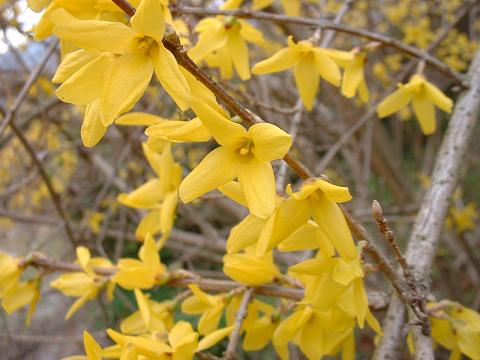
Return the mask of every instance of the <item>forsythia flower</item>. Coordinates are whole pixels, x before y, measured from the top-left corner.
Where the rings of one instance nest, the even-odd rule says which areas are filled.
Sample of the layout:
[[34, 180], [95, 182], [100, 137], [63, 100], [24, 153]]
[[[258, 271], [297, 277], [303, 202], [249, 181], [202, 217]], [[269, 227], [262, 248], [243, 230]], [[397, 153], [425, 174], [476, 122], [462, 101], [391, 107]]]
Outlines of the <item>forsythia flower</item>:
[[326, 53], [341, 67], [344, 68], [344, 72], [342, 80], [341, 93], [348, 98], [354, 97], [357, 92], [358, 92], [360, 99], [364, 102], [368, 102], [369, 96], [369, 91], [365, 81], [364, 71], [364, 67], [366, 59], [366, 52], [356, 48], [348, 52], [331, 49], [325, 49]]
[[280, 50], [271, 57], [256, 64], [251, 71], [255, 74], [264, 74], [278, 72], [294, 67], [294, 76], [296, 85], [304, 105], [308, 110], [312, 109], [315, 97], [319, 85], [320, 77], [335, 86], [340, 86], [341, 76], [338, 65], [330, 57], [327, 49], [319, 48], [315, 47], [311, 42], [306, 40], [295, 43], [292, 36], [288, 37], [288, 47]]
[[432, 326], [432, 335], [433, 340], [442, 346], [452, 351], [449, 359], [460, 359], [462, 354], [472, 359], [480, 359], [480, 314], [455, 302], [445, 300], [438, 303], [429, 304], [428, 308], [432, 309], [439, 305], [440, 310], [434, 312], [430, 319]]
[[453, 101], [449, 98], [440, 90], [435, 86], [429, 82], [421, 74], [415, 74], [406, 85], [399, 84], [399, 89], [385, 98], [379, 105], [377, 109], [377, 113], [380, 118], [388, 116], [407, 106], [411, 102], [415, 114], [425, 135], [432, 134], [436, 128], [435, 106], [448, 113], [452, 111]]
[[23, 267], [20, 266], [20, 259], [17, 259], [5, 253], [0, 252], [0, 296], [7, 291], [18, 282], [23, 271]]
[[227, 17], [219, 16], [215, 18], [209, 18], [201, 20], [196, 26], [195, 31], [200, 33], [199, 40], [197, 44], [189, 51], [189, 55], [195, 62], [199, 62], [215, 52], [218, 58], [217, 62], [221, 68], [221, 73], [224, 78], [231, 78], [232, 74], [232, 65], [242, 80], [246, 80], [250, 78], [249, 61], [247, 42], [259, 44], [263, 42], [263, 36], [261, 32], [257, 30], [245, 21], [232, 17]]
[[37, 280], [32, 280], [27, 282], [17, 282], [12, 286], [4, 293], [0, 297], [4, 299], [2, 299], [2, 306], [7, 313], [10, 314], [25, 306], [29, 305], [29, 310], [25, 322], [26, 326], [29, 326], [34, 312], [36, 307], [36, 305], [40, 298], [40, 289], [39, 291], [40, 282]]
[[469, 203], [468, 205], [463, 207], [464, 208], [452, 207], [450, 210], [450, 215], [449, 219], [449, 224], [453, 225], [458, 233], [462, 233], [468, 230], [473, 231], [475, 228], [475, 220], [478, 216], [478, 212], [476, 211], [476, 207], [474, 203]]
[[142, 289], [149, 289], [158, 283], [162, 283], [166, 274], [166, 267], [161, 262], [156, 243], [152, 236], [148, 234], [145, 239], [144, 243], [140, 249], [138, 255], [140, 260], [134, 259], [120, 259], [118, 265], [119, 269], [113, 277], [111, 281], [126, 289], [132, 290], [137, 288]]
[[181, 311], [186, 314], [202, 314], [197, 327], [200, 334], [204, 334], [205, 335], [211, 333], [217, 329], [223, 311], [227, 303], [226, 298], [222, 295], [214, 295], [216, 296], [209, 295], [204, 292], [196, 284], [191, 284], [189, 287], [193, 294], [193, 295], [183, 301], [181, 308]]
[[67, 320], [81, 307], [88, 301], [95, 298], [103, 287], [107, 286], [107, 296], [111, 301], [113, 294], [114, 284], [107, 279], [96, 274], [93, 269], [96, 266], [104, 268], [108, 268], [112, 266], [109, 260], [100, 257], [92, 258], [88, 249], [84, 247], [78, 247], [76, 250], [77, 260], [83, 271], [81, 272], [74, 272], [62, 275], [50, 283], [50, 286], [57, 289], [62, 292], [67, 296], [78, 298], [69, 309], [65, 317]]
[[225, 255], [223, 259], [224, 265], [223, 272], [236, 281], [248, 285], [256, 286], [271, 282], [280, 274], [278, 269], [273, 262], [273, 258], [272, 253], [267, 253], [260, 257], [257, 257], [249, 253], [240, 253], [236, 254], [231, 254]]
[[168, 237], [172, 229], [178, 200], [178, 188], [181, 178], [181, 169], [180, 165], [174, 162], [171, 152], [171, 145], [165, 146], [161, 154], [155, 153], [144, 143], [143, 146], [144, 153], [150, 165], [158, 177], [147, 181], [146, 183], [128, 194], [123, 193], [118, 195], [118, 201], [124, 205], [135, 208], [145, 209], [149, 209], [148, 213], [141, 221], [137, 227], [135, 234], [138, 240], [143, 241], [147, 234], [154, 235], [159, 232], [162, 232], [162, 237], [158, 246], [161, 247]]
[[104, 75], [105, 79], [101, 93], [98, 111], [103, 125], [108, 126], [121, 114], [131, 109], [144, 93], [150, 81], [154, 71], [162, 86], [182, 110], [186, 110], [189, 106], [190, 98], [190, 89], [173, 55], [164, 47], [162, 40], [165, 32], [164, 7], [168, 4], [161, 0], [142, 0], [135, 14], [130, 20], [131, 28], [119, 22], [113, 22], [98, 20], [78, 20], [61, 9], [57, 10], [49, 16], [56, 25], [53, 31], [60, 39], [70, 41], [80, 47], [89, 51], [97, 51], [115, 54], [117, 57]]
[[270, 216], [275, 207], [275, 199], [276, 195], [274, 174], [270, 161], [282, 158], [288, 151], [291, 145], [291, 137], [275, 125], [263, 123], [251, 126], [247, 131], [239, 124], [235, 123], [205, 103], [194, 99], [192, 103], [192, 108], [215, 139], [221, 146], [209, 153], [180, 184], [179, 193], [180, 197], [184, 203], [188, 203], [202, 195], [238, 178], [240, 184], [250, 211], [254, 215], [264, 218]]

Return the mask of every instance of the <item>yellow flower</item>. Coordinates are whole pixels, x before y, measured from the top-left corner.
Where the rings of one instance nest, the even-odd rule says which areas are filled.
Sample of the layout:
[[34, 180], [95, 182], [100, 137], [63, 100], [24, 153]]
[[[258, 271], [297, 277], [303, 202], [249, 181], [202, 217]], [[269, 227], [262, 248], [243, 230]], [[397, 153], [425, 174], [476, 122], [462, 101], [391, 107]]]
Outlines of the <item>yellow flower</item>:
[[63, 360], [102, 360], [102, 349], [91, 334], [87, 331], [83, 331], [84, 348], [86, 355], [84, 356], [72, 356], [61, 359]]
[[223, 310], [227, 304], [226, 298], [222, 295], [216, 295], [214, 296], [204, 293], [196, 284], [192, 284], [188, 286], [194, 294], [183, 301], [181, 308], [182, 312], [186, 314], [202, 314], [198, 324], [198, 332], [205, 335], [217, 330]]
[[315, 180], [304, 183], [298, 192], [293, 192], [290, 185], [287, 186], [287, 192], [295, 201], [294, 205], [297, 210], [298, 214], [307, 214], [308, 217], [312, 216], [318, 226], [329, 241], [335, 248], [343, 259], [349, 262], [357, 259], [357, 252], [349, 229], [344, 216], [340, 208], [337, 204], [351, 200], [351, 196], [348, 189], [349, 188], [336, 186], [320, 179]]
[[364, 70], [364, 66], [366, 59], [366, 51], [361, 51], [357, 48], [355, 48], [349, 52], [342, 51], [331, 49], [325, 49], [326, 53], [341, 67], [344, 68], [344, 72], [342, 80], [341, 93], [348, 98], [354, 97], [357, 91], [361, 100], [364, 102], [368, 102], [369, 96], [369, 91], [365, 81]]
[[260, 258], [248, 253], [240, 253], [238, 254], [229, 254], [224, 256], [223, 260], [224, 264], [223, 271], [231, 278], [240, 283], [248, 285], [256, 286], [272, 282], [280, 273], [278, 269], [273, 262], [273, 258], [272, 253], [267, 253]]
[[112, 281], [113, 282], [128, 290], [132, 290], [137, 288], [142, 289], [151, 289], [155, 284], [160, 283], [165, 280], [164, 275], [166, 275], [166, 267], [161, 262], [156, 243], [152, 236], [147, 235], [143, 244], [139, 251], [138, 255], [140, 260], [127, 258], [128, 259], [120, 259], [118, 266], [119, 268], [118, 272], [113, 276]]
[[65, 317], [66, 321], [81, 307], [88, 301], [94, 299], [102, 288], [107, 287], [107, 298], [111, 301], [113, 294], [114, 284], [104, 277], [96, 274], [93, 269], [95, 266], [106, 268], [113, 267], [108, 259], [98, 257], [96, 258], [91, 258], [89, 250], [83, 246], [76, 249], [77, 261], [84, 272], [74, 272], [61, 275], [55, 280], [50, 283], [50, 286], [57, 289], [67, 296], [79, 298], [72, 304]]
[[[174, 57], [163, 45], [162, 40], [165, 32], [164, 7], [167, 3], [160, 0], [142, 0], [135, 14], [130, 20], [131, 28], [119, 22], [113, 22], [98, 20], [78, 20], [62, 9], [57, 10], [50, 15], [50, 19], [56, 24], [53, 31], [60, 39], [70, 41], [79, 47], [91, 51], [96, 51], [112, 53], [118, 56], [104, 75], [105, 81], [101, 91], [99, 110], [101, 120], [104, 126], [108, 126], [121, 114], [131, 109], [144, 93], [150, 81], [154, 71], [162, 86], [182, 110], [186, 110], [189, 106], [190, 98], [190, 89]], [[79, 90], [79, 96], [85, 95]]]
[[432, 326], [432, 338], [442, 346], [452, 351], [450, 359], [461, 359], [461, 353], [472, 359], [480, 359], [480, 347], [477, 345], [480, 344], [480, 314], [455, 302], [446, 300], [437, 304], [433, 303], [429, 304], [428, 309], [438, 305], [441, 309], [433, 314], [430, 318]]
[[463, 207], [464, 208], [452, 207], [450, 210], [450, 218], [449, 218], [455, 227], [455, 229], [458, 233], [462, 233], [469, 230], [471, 231], [475, 229], [475, 220], [478, 216], [478, 212], [476, 210], [476, 205], [473, 203], [469, 203], [468, 205]]
[[452, 111], [453, 101], [449, 98], [440, 90], [435, 86], [429, 82], [421, 75], [415, 74], [406, 85], [399, 84], [399, 89], [385, 98], [379, 105], [377, 109], [377, 113], [380, 118], [388, 116], [407, 106], [411, 102], [415, 114], [425, 135], [432, 134], [436, 128], [435, 106], [448, 113]]
[[20, 259], [16, 259], [6, 253], [0, 252], [0, 297], [20, 280], [19, 279], [23, 271], [23, 267], [20, 266]]
[[181, 178], [181, 169], [180, 165], [174, 162], [171, 152], [171, 145], [165, 146], [161, 154], [154, 152], [145, 143], [142, 144], [144, 153], [150, 165], [158, 177], [147, 181], [147, 182], [128, 194], [122, 193], [118, 195], [118, 201], [122, 204], [133, 208], [144, 209], [149, 209], [148, 213], [141, 221], [137, 227], [135, 235], [139, 241], [143, 241], [148, 234], [154, 235], [162, 231], [162, 237], [157, 247], [162, 247], [172, 230], [178, 201], [178, 188]]
[[25, 306], [29, 305], [29, 310], [25, 322], [26, 326], [29, 326], [34, 312], [36, 307], [36, 305], [40, 298], [40, 289], [39, 291], [40, 282], [36, 280], [25, 282], [17, 282], [12, 286], [4, 293], [2, 295], [2, 306], [7, 313], [10, 314]]
[[188, 203], [202, 195], [238, 178], [251, 213], [262, 218], [268, 217], [274, 211], [276, 194], [275, 185], [275, 179], [270, 161], [282, 158], [288, 151], [291, 145], [291, 137], [281, 129], [271, 124], [255, 124], [247, 131], [239, 124], [235, 123], [216, 111], [204, 102], [193, 100], [192, 107], [210, 133], [221, 146], [209, 153], [201, 162], [183, 181], [180, 185], [179, 192], [180, 197], [184, 203]]
[[288, 39], [288, 47], [282, 49], [271, 57], [256, 64], [251, 71], [255, 74], [263, 74], [279, 72], [294, 67], [294, 74], [295, 82], [303, 103], [308, 110], [312, 109], [316, 93], [319, 86], [320, 77], [322, 78], [335, 86], [339, 86], [341, 79], [340, 71], [338, 65], [330, 57], [326, 49], [314, 47], [312, 43], [306, 40], [295, 43], [291, 35]]
[[232, 17], [218, 16], [214, 18], [207, 18], [200, 21], [196, 26], [195, 31], [200, 33], [198, 42], [189, 52], [190, 57], [197, 63], [215, 52], [218, 57], [219, 63], [227, 69], [222, 71], [222, 75], [226, 78], [232, 78], [232, 65], [241, 79], [246, 80], [250, 78], [249, 61], [247, 42], [259, 44], [263, 42], [263, 36], [261, 32], [257, 30], [245, 21]]

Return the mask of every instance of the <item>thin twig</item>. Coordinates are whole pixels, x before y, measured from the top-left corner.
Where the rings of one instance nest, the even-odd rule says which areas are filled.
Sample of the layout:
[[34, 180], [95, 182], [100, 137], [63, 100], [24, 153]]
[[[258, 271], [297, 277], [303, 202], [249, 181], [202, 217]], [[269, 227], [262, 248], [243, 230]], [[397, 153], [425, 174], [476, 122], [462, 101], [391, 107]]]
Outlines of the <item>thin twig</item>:
[[252, 298], [254, 288], [247, 288], [244, 293], [241, 303], [238, 310], [237, 310], [234, 329], [230, 336], [229, 342], [226, 350], [224, 354], [224, 360], [233, 360], [237, 358], [237, 345], [240, 338], [241, 333], [242, 325], [247, 315], [248, 311], [248, 306]]

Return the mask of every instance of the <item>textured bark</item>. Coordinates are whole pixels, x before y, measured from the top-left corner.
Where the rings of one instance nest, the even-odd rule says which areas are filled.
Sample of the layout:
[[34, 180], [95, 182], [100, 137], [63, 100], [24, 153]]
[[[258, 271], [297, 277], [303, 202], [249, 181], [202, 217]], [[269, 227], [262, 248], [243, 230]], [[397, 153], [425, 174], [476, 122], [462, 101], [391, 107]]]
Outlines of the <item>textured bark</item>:
[[[464, 91], [457, 101], [453, 114], [449, 122], [447, 131], [436, 159], [431, 184], [422, 201], [407, 248], [406, 257], [422, 290], [426, 295], [430, 284], [430, 270], [435, 256], [439, 238], [449, 207], [450, 199], [457, 184], [461, 167], [473, 134], [474, 127], [479, 117], [480, 105], [480, 51], [477, 52], [474, 59], [470, 66], [468, 77], [470, 81], [470, 88]], [[404, 306], [401, 302], [392, 300], [384, 325], [385, 331], [375, 355], [375, 359], [398, 359], [401, 353], [396, 350], [402, 347], [403, 339], [402, 333], [405, 322], [403, 314], [405, 311]], [[423, 335], [414, 327], [414, 342], [416, 351], [415, 359], [434, 359], [431, 338]]]

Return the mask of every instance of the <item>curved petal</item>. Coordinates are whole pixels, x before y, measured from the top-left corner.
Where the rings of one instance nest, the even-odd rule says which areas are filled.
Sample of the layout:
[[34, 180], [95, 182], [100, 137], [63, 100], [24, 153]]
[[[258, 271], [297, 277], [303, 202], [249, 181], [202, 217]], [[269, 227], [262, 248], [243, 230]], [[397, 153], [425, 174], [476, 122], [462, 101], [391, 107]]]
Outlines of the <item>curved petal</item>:
[[315, 185], [323, 192], [327, 199], [333, 202], [340, 203], [351, 201], [352, 197], [349, 191], [348, 187], [343, 187], [335, 185], [320, 179], [315, 180]]
[[165, 31], [165, 22], [163, 10], [161, 2], [157, 0], [142, 0], [130, 22], [131, 25], [134, 30], [141, 35], [146, 35], [154, 38], [157, 42], [161, 42]]
[[[262, 32], [258, 30], [247, 22], [247, 21], [242, 20], [238, 20], [241, 26], [240, 29], [240, 33], [243, 38], [249, 42], [253, 43], [260, 44], [264, 42], [264, 40]], [[270, 0], [266, 0], [270, 2], [272, 1]]]
[[453, 103], [452, 99], [451, 99], [445, 95], [442, 91], [432, 84], [426, 81], [424, 85], [425, 85], [425, 88], [427, 95], [432, 102], [439, 108], [448, 113], [452, 112]]
[[159, 116], [153, 115], [148, 113], [138, 112], [130, 112], [132, 113], [125, 114], [119, 117], [115, 121], [115, 125], [128, 126], [151, 126], [168, 122], [168, 119], [163, 118]]
[[113, 64], [104, 85], [100, 102], [100, 110], [103, 124], [106, 126], [110, 125], [115, 119], [119, 115], [131, 109], [143, 95], [151, 79], [153, 71], [153, 66], [151, 61], [148, 57], [130, 52], [119, 57]]
[[353, 97], [361, 83], [364, 79], [363, 65], [363, 61], [360, 61], [360, 59], [356, 59], [354, 63], [346, 68], [344, 73], [341, 90], [343, 95], [349, 98]]
[[93, 147], [101, 140], [105, 133], [107, 129], [103, 124], [100, 117], [99, 108], [99, 98], [97, 100], [89, 104], [86, 109], [84, 118], [81, 129], [81, 138], [83, 143], [85, 147]]
[[232, 121], [206, 103], [196, 99], [192, 99], [191, 105], [193, 110], [218, 143], [225, 146], [236, 144], [240, 138], [244, 137], [247, 133], [243, 126]]
[[236, 154], [233, 150], [223, 147], [219, 147], [208, 154], [192, 171], [180, 184], [179, 193], [180, 198], [185, 204], [205, 194], [234, 179], [238, 173], [238, 162]]
[[434, 106], [432, 102], [428, 97], [425, 90], [421, 90], [418, 94], [413, 95], [412, 104], [414, 112], [420, 124], [422, 131], [425, 135], [429, 135], [435, 132], [436, 126], [436, 121], [435, 110]]
[[238, 179], [246, 198], [249, 209], [252, 214], [260, 218], [266, 218], [270, 216], [275, 209], [276, 195], [275, 180], [273, 170], [269, 162], [262, 162], [252, 158], [250, 161], [240, 164], [238, 175]]
[[191, 95], [189, 86], [177, 63], [173, 54], [166, 49], [160, 41], [158, 44], [159, 50], [158, 55], [155, 55], [153, 59], [154, 61], [155, 73], [159, 81], [164, 89], [172, 98], [182, 111], [189, 109]]
[[272, 56], [271, 57], [259, 62], [251, 69], [254, 74], [264, 74], [278, 72], [283, 71], [292, 67], [298, 62], [299, 58], [298, 53], [294, 50], [290, 48], [283, 48]]
[[79, 70], [98, 56], [96, 53], [87, 52], [83, 49], [79, 49], [68, 54], [64, 57], [61, 63], [57, 69], [53, 78], [52, 79], [52, 83], [62, 83]]
[[339, 86], [341, 81], [341, 76], [339, 68], [335, 61], [333, 60], [320, 49], [314, 49], [315, 67], [320, 76], [324, 79], [330, 83], [335, 86]]
[[237, 253], [247, 247], [255, 243], [258, 239], [265, 225], [266, 221], [265, 219], [261, 219], [249, 213], [242, 221], [232, 228], [229, 236], [227, 240], [227, 253], [230, 254]]
[[294, 74], [296, 85], [304, 105], [308, 110], [312, 109], [319, 83], [319, 77], [316, 70], [316, 63], [312, 54], [308, 54], [302, 58], [296, 65], [294, 70]]
[[394, 92], [386, 97], [377, 107], [377, 115], [381, 118], [388, 116], [398, 111], [404, 107], [407, 106], [411, 99], [411, 94], [405, 90], [402, 86]]
[[248, 135], [252, 138], [254, 145], [252, 152], [260, 161], [270, 161], [283, 158], [290, 148], [292, 144], [292, 139], [290, 135], [278, 127], [272, 124], [262, 123], [255, 124], [249, 128]]
[[198, 62], [204, 59], [208, 55], [215, 51], [224, 46], [227, 41], [228, 34], [224, 27], [221, 23], [215, 23], [207, 29], [200, 33], [199, 39], [197, 43], [188, 53], [191, 58], [194, 62]]

